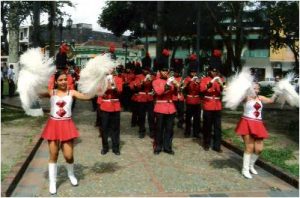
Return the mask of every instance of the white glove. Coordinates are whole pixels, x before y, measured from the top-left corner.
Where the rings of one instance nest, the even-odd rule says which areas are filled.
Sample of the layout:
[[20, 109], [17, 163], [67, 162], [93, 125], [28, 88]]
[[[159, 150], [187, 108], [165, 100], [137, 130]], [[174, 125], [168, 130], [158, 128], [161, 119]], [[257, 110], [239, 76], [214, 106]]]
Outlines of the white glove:
[[106, 77], [109, 83], [112, 83], [113, 81], [113, 77], [110, 73], [110, 75], [106, 75], [108, 76]]
[[144, 81], [152, 80], [151, 79], [151, 75], [149, 74], [148, 73], [145, 77]]
[[215, 77], [209, 82], [214, 83], [216, 81], [220, 81], [220, 77], [218, 76]]
[[195, 76], [190, 80], [195, 81], [199, 79], [197, 78], [199, 77]]
[[171, 78], [170, 76], [167, 80], [167, 85], [171, 86], [171, 85], [175, 79], [173, 76]]

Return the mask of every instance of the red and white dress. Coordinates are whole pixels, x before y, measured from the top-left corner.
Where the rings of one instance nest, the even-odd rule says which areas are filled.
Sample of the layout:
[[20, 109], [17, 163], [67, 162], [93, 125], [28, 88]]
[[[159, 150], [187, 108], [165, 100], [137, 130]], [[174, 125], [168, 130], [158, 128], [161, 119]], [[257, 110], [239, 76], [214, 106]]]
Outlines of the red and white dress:
[[262, 120], [262, 116], [261, 114], [263, 106], [261, 102], [262, 101], [254, 100], [248, 100], [244, 105], [244, 111], [243, 115], [238, 124], [235, 130], [237, 134], [242, 135], [247, 135], [249, 134], [256, 138], [268, 138], [268, 133], [266, 129]]
[[73, 99], [69, 92], [69, 90], [67, 96], [58, 96], [56, 95], [56, 91], [54, 91], [54, 92], [50, 99], [51, 108], [50, 113], [50, 117], [48, 120], [41, 136], [45, 139], [48, 140], [54, 140], [65, 141], [73, 139], [79, 137], [79, 133], [71, 117], [72, 115], [71, 107], [72, 105]]

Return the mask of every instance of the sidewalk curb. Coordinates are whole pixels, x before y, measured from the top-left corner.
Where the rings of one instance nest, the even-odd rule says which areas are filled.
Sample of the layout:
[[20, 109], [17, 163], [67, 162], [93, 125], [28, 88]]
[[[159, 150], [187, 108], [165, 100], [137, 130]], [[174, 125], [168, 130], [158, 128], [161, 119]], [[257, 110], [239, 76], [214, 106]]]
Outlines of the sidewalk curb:
[[[26, 154], [29, 153], [29, 155], [24, 156], [24, 154], [21, 158], [21, 159], [25, 159], [25, 161], [20, 161], [15, 164], [12, 168], [10, 172], [1, 183], [1, 196], [6, 197], [7, 197], [11, 196], [15, 188], [18, 184], [26, 170], [43, 141], [43, 140], [40, 136], [40, 134], [37, 134], [34, 138], [34, 140], [32, 144], [28, 146], [28, 147], [24, 153]], [[16, 105], [14, 105], [6, 103], [1, 103], [1, 105], [5, 105], [11, 107], [19, 109], [23, 109], [22, 108]], [[43, 109], [44, 113], [50, 113], [49, 109]]]
[[24, 162], [18, 162], [11, 170], [11, 171], [6, 177], [2, 183], [1, 188], [1, 196], [10, 197], [12, 194], [15, 188], [18, 184], [26, 170], [40, 146], [43, 141], [43, 140], [38, 133], [35, 138], [35, 144], [30, 145], [24, 153], [30, 153]]
[[[277, 177], [293, 186], [298, 189], [299, 189], [299, 179], [296, 177], [288, 173], [287, 173], [280, 168], [275, 166], [270, 163], [265, 161], [262, 159], [258, 159], [256, 163], [259, 166], [268, 172], [269, 172]], [[229, 141], [222, 140], [222, 145], [229, 149], [229, 150], [233, 151], [242, 157], [244, 152], [242, 150], [228, 142]]]

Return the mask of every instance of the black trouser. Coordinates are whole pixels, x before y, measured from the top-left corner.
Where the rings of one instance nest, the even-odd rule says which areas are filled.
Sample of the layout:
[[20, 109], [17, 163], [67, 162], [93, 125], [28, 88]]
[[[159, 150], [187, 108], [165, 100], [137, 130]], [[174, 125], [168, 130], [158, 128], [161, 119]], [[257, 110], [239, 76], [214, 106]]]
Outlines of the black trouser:
[[163, 149], [167, 151], [171, 151], [172, 149], [173, 131], [173, 127], [174, 123], [175, 113], [173, 114], [166, 114], [156, 113], [156, 129], [154, 138], [155, 140], [155, 145], [154, 150], [156, 151], [160, 151]]
[[98, 97], [96, 96], [93, 98], [92, 98], [91, 102], [92, 100], [92, 110], [95, 111], [97, 110], [98, 106], [97, 101]]
[[109, 133], [111, 130], [110, 138], [111, 136], [112, 144], [112, 150], [115, 151], [119, 151], [120, 141], [120, 112], [109, 112], [101, 111], [101, 123], [103, 131], [102, 132], [102, 146], [103, 150], [109, 150], [109, 146], [108, 141]]
[[3, 94], [4, 88], [3, 90], [4, 86], [4, 81], [5, 80], [1, 79], [1, 98], [5, 97], [4, 96], [4, 92]]
[[121, 103], [124, 111], [128, 111], [130, 109], [131, 103], [132, 92], [129, 86], [128, 85], [124, 85], [123, 88], [123, 90], [121, 94]]
[[154, 127], [154, 115], [153, 108], [154, 110], [154, 105], [153, 101], [149, 102], [138, 102], [138, 117], [139, 133], [142, 135], [144, 135], [146, 131], [145, 127], [145, 123], [146, 117], [147, 115], [149, 127], [149, 135], [151, 136], [153, 135]]
[[209, 147], [211, 142], [212, 130], [212, 126], [214, 127], [213, 142], [213, 149], [218, 150], [220, 149], [221, 145], [221, 140], [222, 136], [221, 129], [221, 111], [208, 111], [204, 110], [203, 115], [203, 124], [204, 146]]
[[15, 88], [15, 84], [13, 80], [9, 80], [9, 97], [13, 97], [14, 96]]
[[191, 121], [193, 117], [193, 136], [196, 137], [199, 135], [200, 129], [200, 119], [201, 109], [200, 104], [193, 105], [191, 104], [186, 104], [186, 113], [185, 124], [186, 122], [185, 131], [185, 135], [190, 135], [191, 131]]
[[174, 101], [174, 102], [176, 109], [176, 116], [178, 120], [177, 125], [178, 127], [182, 127], [182, 126], [184, 122], [184, 101]]
[[138, 123], [138, 103], [136, 101], [132, 101], [131, 112], [132, 110], [131, 125], [132, 126], [136, 126]]

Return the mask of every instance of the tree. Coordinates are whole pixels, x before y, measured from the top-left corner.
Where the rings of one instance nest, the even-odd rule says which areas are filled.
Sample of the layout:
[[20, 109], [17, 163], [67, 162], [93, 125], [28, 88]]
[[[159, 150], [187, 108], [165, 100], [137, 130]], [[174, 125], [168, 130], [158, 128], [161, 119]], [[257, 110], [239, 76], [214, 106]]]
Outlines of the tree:
[[1, 55], [7, 55], [8, 53], [8, 45], [7, 34], [8, 36], [7, 22], [8, 4], [3, 1], [1, 1], [1, 19], [2, 27], [1, 44]]
[[286, 47], [290, 48], [294, 55], [295, 61], [295, 66], [294, 68], [297, 73], [299, 73], [299, 41], [298, 43], [299, 37], [299, 1], [277, 1], [279, 2], [267, 3], [265, 4], [267, 8], [268, 12], [268, 17], [270, 17], [270, 27], [269, 31], [270, 39], [270, 44], [275, 51], [282, 48]]
[[18, 62], [19, 58], [19, 28], [22, 21], [27, 17], [30, 10], [30, 6], [29, 2], [25, 2], [21, 1], [20, 2], [16, 1], [12, 1], [10, 2], [6, 2], [8, 5], [8, 19], [9, 39], [9, 61], [8, 59], [9, 64], [14, 64]]
[[[249, 27], [249, 21], [251, 22], [250, 27], [265, 27], [265, 17], [262, 16], [263, 13], [255, 3], [255, 2], [246, 1], [248, 2], [240, 1], [224, 1], [222, 2], [205, 2], [207, 8], [212, 21], [216, 29], [216, 31], [222, 38], [227, 50], [227, 56], [225, 66], [225, 75], [230, 75], [232, 71], [231, 67], [234, 66], [235, 70], [240, 70], [242, 66], [241, 63], [241, 52], [246, 40], [245, 38], [247, 34], [246, 27]], [[251, 7], [256, 9], [246, 9], [246, 7]], [[235, 35], [235, 39], [233, 41], [232, 36]]]

